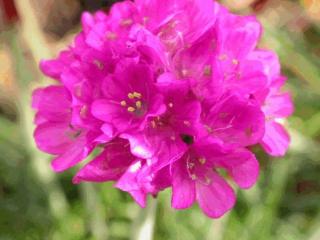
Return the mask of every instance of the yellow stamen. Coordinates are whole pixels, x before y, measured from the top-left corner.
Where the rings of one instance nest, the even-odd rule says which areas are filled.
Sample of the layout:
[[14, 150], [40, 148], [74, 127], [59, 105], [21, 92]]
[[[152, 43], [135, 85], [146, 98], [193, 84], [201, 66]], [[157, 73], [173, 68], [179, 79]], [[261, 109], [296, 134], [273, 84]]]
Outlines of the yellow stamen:
[[134, 94], [132, 93], [128, 93], [128, 98], [130, 99], [134, 99]]
[[136, 109], [133, 107], [128, 107], [127, 111], [130, 112], [134, 112]]
[[204, 73], [203, 71], [204, 76], [210, 77], [212, 74], [212, 69], [210, 65], [206, 65], [204, 68]]
[[203, 157], [202, 157], [197, 160], [201, 163], [199, 164], [203, 164], [202, 165], [206, 163], [206, 159]]
[[192, 169], [195, 165], [194, 163], [188, 163], [187, 165], [188, 169]]
[[125, 102], [124, 100], [120, 102], [121, 106], [125, 107], [127, 105], [126, 100]]
[[206, 129], [208, 133], [212, 133], [213, 131], [213, 130], [210, 126], [206, 125], [203, 126], [206, 128]]
[[229, 57], [225, 54], [220, 55], [218, 58], [220, 61], [224, 61]]
[[210, 185], [212, 182], [212, 180], [207, 176], [205, 176], [205, 183], [206, 185]]
[[132, 19], [124, 19], [121, 21], [121, 25], [124, 26], [128, 26], [132, 25], [133, 21]]
[[239, 63], [240, 62], [236, 59], [233, 59], [232, 62], [234, 65], [238, 65]]
[[97, 60], [94, 60], [93, 63], [99, 68], [97, 69], [103, 70], [104, 66], [104, 65], [101, 61]]
[[140, 99], [142, 96], [142, 94], [138, 92], [133, 92], [133, 96]]
[[137, 109], [140, 109], [142, 106], [142, 102], [141, 101], [137, 101], [136, 104]]
[[190, 176], [192, 180], [196, 180], [197, 178], [195, 174], [193, 174]]
[[113, 32], [107, 32], [106, 37], [108, 40], [115, 40], [117, 38], [117, 34]]

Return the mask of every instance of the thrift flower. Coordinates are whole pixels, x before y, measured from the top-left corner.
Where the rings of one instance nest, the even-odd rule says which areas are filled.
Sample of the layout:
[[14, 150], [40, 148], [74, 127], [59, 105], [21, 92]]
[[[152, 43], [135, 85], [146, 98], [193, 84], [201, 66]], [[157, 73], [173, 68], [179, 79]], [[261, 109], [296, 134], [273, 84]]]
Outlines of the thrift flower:
[[146, 207], [148, 194], [155, 198], [165, 188], [172, 188], [172, 207], [176, 209], [187, 209], [196, 202], [205, 214], [212, 218], [220, 217], [232, 208], [237, 200], [230, 180], [235, 182], [240, 188], [247, 189], [255, 184], [259, 175], [259, 164], [250, 147], [260, 146], [271, 156], [283, 156], [288, 149], [290, 137], [281, 123], [293, 112], [293, 105], [289, 94], [281, 91], [286, 79], [281, 74], [279, 61], [275, 53], [257, 47], [262, 31], [260, 23], [252, 16], [236, 16], [213, 0], [168, 0], [165, 5], [161, 0], [126, 0], [113, 5], [109, 12], [82, 13], [82, 30], [75, 38], [73, 44], [55, 59], [41, 61], [40, 68], [44, 74], [56, 80], [55, 84], [34, 91], [32, 105], [36, 112], [34, 137], [39, 149], [55, 156], [52, 165], [54, 170], [60, 172], [76, 165], [84, 159], [89, 159], [72, 180], [76, 184], [87, 181], [94, 182], [114, 181], [116, 188], [128, 192], [141, 207]]

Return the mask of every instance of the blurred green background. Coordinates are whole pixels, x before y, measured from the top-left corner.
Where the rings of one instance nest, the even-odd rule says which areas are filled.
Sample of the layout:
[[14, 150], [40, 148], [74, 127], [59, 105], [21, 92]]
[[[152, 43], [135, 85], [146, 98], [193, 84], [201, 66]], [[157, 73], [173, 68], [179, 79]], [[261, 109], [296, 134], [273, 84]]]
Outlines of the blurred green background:
[[257, 153], [261, 164], [261, 175], [257, 185], [248, 191], [238, 191], [238, 203], [232, 212], [217, 220], [208, 219], [195, 205], [192, 209], [177, 212], [170, 208], [170, 190], [161, 193], [157, 201], [150, 199], [148, 209], [140, 209], [128, 195], [112, 188], [112, 183], [72, 185], [71, 180], [76, 169], [60, 174], [54, 174], [50, 168], [50, 157], [38, 151], [33, 142], [33, 112], [30, 108], [30, 95], [33, 88], [50, 83], [38, 70], [37, 65], [40, 59], [54, 57], [59, 50], [67, 46], [76, 32], [80, 29], [79, 18], [82, 11], [87, 10], [93, 11], [101, 7], [108, 8], [112, 1], [88, 0], [0, 0], [0, 240], [40, 239], [75, 240], [81, 239], [98, 240], [154, 239], [211, 240], [320, 240], [320, 0], [226, 0], [221, 2], [240, 14], [256, 14], [265, 28], [261, 47], [275, 50], [280, 56], [284, 72], [289, 78], [285, 89], [291, 91], [295, 104], [295, 113], [286, 124], [290, 130], [292, 141], [289, 153], [283, 158], [270, 158], [257, 149]]

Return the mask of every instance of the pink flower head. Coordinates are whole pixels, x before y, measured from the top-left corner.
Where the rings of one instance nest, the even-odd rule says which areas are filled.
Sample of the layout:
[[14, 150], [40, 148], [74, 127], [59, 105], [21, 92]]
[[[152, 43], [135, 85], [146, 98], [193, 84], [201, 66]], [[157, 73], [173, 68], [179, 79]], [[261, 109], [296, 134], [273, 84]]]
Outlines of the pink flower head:
[[274, 52], [256, 48], [263, 29], [255, 17], [234, 15], [213, 0], [168, 0], [165, 5], [161, 0], [128, 0], [114, 4], [108, 13], [100, 11], [94, 14], [84, 13], [82, 17], [83, 31], [77, 35], [72, 45], [55, 59], [42, 61], [40, 67], [44, 74], [57, 80], [56, 85], [34, 90], [32, 107], [37, 111], [35, 119], [36, 129], [34, 135], [38, 147], [43, 151], [56, 156], [52, 163], [54, 171], [64, 171], [88, 157], [93, 150], [100, 152], [77, 172], [73, 183], [115, 181], [115, 187], [129, 193], [140, 206], [145, 207], [148, 194], [154, 197], [163, 189], [172, 187], [172, 207], [176, 209], [188, 208], [196, 201], [207, 216], [214, 218], [220, 217], [234, 206], [236, 198], [233, 188], [226, 179], [228, 175], [240, 188], [250, 188], [258, 180], [259, 166], [254, 154], [250, 151], [251, 147], [260, 144], [267, 153], [273, 156], [283, 156], [289, 145], [289, 136], [281, 123], [293, 112], [291, 97], [281, 89], [286, 79], [281, 74], [279, 60]]

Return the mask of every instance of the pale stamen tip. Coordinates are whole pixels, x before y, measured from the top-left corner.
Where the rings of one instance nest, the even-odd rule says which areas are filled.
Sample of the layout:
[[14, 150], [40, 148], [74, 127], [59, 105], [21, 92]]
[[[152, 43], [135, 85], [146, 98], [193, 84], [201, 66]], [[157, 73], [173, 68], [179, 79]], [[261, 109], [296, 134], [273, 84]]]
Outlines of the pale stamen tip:
[[136, 106], [139, 110], [142, 106], [142, 102], [141, 101], [137, 101], [136, 104]]
[[133, 92], [133, 96], [137, 98], [141, 98], [142, 96], [142, 94], [138, 92]]
[[132, 93], [128, 93], [128, 98], [130, 99], [134, 99], [134, 94]]
[[192, 175], [190, 176], [192, 180], [196, 180], [197, 178], [198, 177], [194, 174], [190, 174]]
[[130, 112], [134, 112], [136, 109], [133, 107], [128, 107], [127, 111]]
[[199, 163], [203, 165], [204, 164], [206, 163], [206, 159], [203, 157], [202, 157], [198, 159]]
[[232, 62], [234, 65], [238, 65], [239, 63], [240, 62], [236, 59], [233, 59]]

